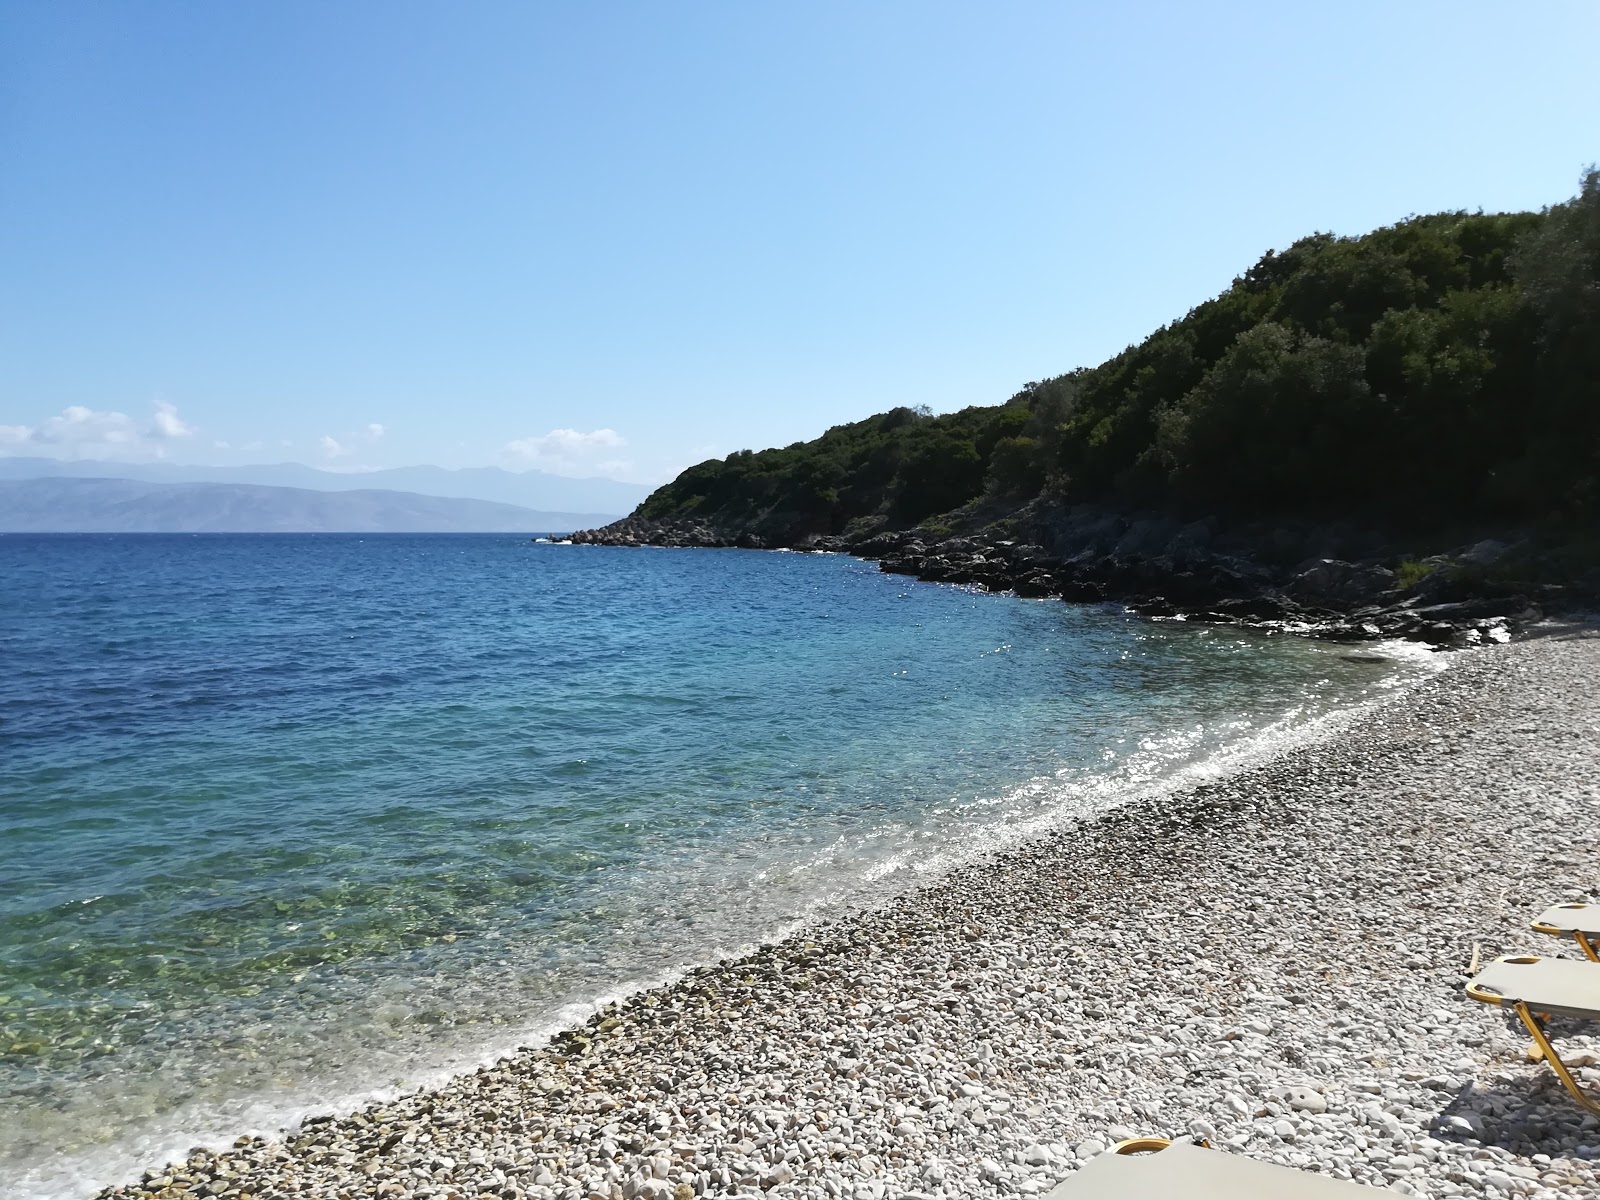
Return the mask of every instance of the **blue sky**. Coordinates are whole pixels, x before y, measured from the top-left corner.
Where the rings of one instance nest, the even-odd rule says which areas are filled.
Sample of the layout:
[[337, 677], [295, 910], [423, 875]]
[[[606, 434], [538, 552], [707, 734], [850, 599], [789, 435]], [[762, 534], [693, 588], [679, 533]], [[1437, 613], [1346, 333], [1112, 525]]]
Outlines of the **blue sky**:
[[0, 453], [226, 463], [292, 460], [345, 469], [420, 463], [520, 466], [657, 483], [705, 456], [792, 442], [893, 405], [999, 403], [1026, 381], [1097, 362], [1223, 288], [1263, 252], [1317, 229], [1353, 234], [1420, 211], [1536, 208], [1572, 195], [1582, 166], [1600, 157], [1593, 61], [1600, 11], [1594, 3], [1095, 4], [1043, 3], [469, 3], [46, 3], [0, 2]]

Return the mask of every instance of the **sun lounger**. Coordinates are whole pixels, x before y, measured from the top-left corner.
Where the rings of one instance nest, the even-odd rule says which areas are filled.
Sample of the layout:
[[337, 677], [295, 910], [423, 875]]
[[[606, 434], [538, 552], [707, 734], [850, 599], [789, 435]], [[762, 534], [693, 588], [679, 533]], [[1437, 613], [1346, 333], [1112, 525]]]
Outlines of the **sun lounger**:
[[1581, 1091], [1570, 1070], [1553, 1049], [1543, 1023], [1553, 1015], [1600, 1021], [1600, 963], [1529, 955], [1499, 957], [1478, 973], [1466, 986], [1467, 994], [1473, 999], [1510, 1008], [1529, 1031], [1538, 1053], [1551, 1067], [1570, 1094], [1588, 1110], [1600, 1116], [1600, 1104]]
[[1595, 946], [1600, 940], [1600, 905], [1577, 903], [1562, 903], [1550, 907], [1532, 923], [1532, 930], [1545, 934], [1573, 938], [1591, 961], [1600, 962], [1600, 955]]
[[1136, 1139], [1089, 1161], [1085, 1166], [1050, 1192], [1045, 1200], [1288, 1200], [1363, 1200], [1381, 1193], [1367, 1186], [1184, 1143], [1169, 1144], [1160, 1139]]

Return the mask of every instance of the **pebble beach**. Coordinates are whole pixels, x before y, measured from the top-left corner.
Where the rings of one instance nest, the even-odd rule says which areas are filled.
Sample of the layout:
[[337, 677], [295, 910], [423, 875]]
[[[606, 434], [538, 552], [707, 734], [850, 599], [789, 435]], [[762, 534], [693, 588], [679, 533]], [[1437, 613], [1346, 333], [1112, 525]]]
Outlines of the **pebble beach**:
[[[1600, 637], [1587, 627], [1544, 626], [1527, 640], [1459, 653], [1445, 672], [1375, 705], [1331, 735], [1221, 779], [1130, 805], [966, 866], [881, 908], [814, 926], [738, 961], [700, 969], [599, 1012], [589, 1024], [445, 1085], [354, 1113], [311, 1118], [283, 1140], [243, 1136], [233, 1148], [158, 1167], [102, 1197], [503, 1197], [507, 1200], [688, 1200], [697, 1195], [861, 1200], [1043, 1194], [1117, 1140], [1136, 1135], [1203, 1138], [1225, 1151], [1422, 1196], [1600, 1196], [1600, 1124], [1565, 1096], [1547, 1067], [1527, 1061], [1525, 1034], [1461, 992], [1472, 962], [1518, 951], [1579, 957], [1577, 946], [1532, 934], [1526, 924], [1551, 902], [1597, 897], [1600, 858], [1591, 841], [1600, 802]], [[1600, 1042], [1558, 1027], [1558, 1046], [1599, 1087]]]

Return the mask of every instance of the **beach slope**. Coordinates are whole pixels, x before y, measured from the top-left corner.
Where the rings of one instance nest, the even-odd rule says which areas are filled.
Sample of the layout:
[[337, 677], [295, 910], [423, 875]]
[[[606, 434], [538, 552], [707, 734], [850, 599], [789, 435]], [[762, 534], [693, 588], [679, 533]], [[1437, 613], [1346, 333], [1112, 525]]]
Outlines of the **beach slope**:
[[1219, 781], [1128, 807], [963, 869], [880, 910], [835, 922], [603, 1011], [586, 1027], [443, 1087], [349, 1116], [309, 1121], [285, 1142], [244, 1139], [233, 1150], [155, 1171], [104, 1196], [475, 1196], [681, 1200], [700, 1194], [852, 1198], [1041, 1194], [1118, 1138], [1136, 1134], [1198, 1135], [1229, 1151], [1428, 1196], [1592, 1196], [1600, 1193], [1600, 1125], [1565, 1097], [1500, 1014], [1462, 995], [1470, 961], [1520, 950], [1575, 956], [1577, 949], [1528, 932], [1527, 922], [1551, 902], [1593, 896], [1600, 881], [1592, 835], [1600, 808], [1600, 639], [1584, 628], [1547, 628], [1541, 637], [1461, 655], [1446, 672], [1375, 708], [1335, 735]]

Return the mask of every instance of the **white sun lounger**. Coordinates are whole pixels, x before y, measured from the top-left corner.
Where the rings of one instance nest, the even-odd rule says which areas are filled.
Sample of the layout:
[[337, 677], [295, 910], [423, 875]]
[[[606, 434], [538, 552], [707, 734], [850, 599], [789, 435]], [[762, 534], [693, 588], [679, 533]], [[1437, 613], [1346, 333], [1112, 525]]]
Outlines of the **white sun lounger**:
[[1600, 1104], [1581, 1091], [1570, 1070], [1552, 1048], [1544, 1022], [1552, 1015], [1600, 1021], [1600, 962], [1526, 955], [1500, 957], [1486, 966], [1465, 987], [1472, 999], [1511, 1008], [1531, 1034], [1537, 1054], [1548, 1063], [1570, 1094], [1588, 1110], [1600, 1116]]
[[1533, 922], [1531, 927], [1534, 931], [1555, 936], [1572, 937], [1591, 961], [1600, 962], [1600, 951], [1595, 943], [1600, 943], [1600, 906], [1582, 903], [1562, 903], [1550, 907]]
[[1167, 1144], [1160, 1139], [1137, 1139], [1096, 1157], [1049, 1193], [1045, 1200], [1291, 1200], [1365, 1200], [1378, 1194], [1376, 1188], [1184, 1143]]

